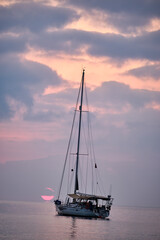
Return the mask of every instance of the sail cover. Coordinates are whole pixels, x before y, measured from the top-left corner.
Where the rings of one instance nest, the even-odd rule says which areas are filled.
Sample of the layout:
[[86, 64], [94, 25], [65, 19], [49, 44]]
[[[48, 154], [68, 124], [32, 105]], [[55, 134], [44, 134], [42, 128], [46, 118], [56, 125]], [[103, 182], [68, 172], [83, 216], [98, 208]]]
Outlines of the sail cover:
[[74, 194], [69, 194], [67, 195], [75, 199], [81, 199], [90, 200], [94, 200], [99, 199], [104, 200], [108, 201], [106, 200], [110, 200], [110, 197], [100, 196], [88, 194], [81, 193], [78, 193]]
[[76, 178], [76, 190], [79, 190], [78, 177], [77, 175]]

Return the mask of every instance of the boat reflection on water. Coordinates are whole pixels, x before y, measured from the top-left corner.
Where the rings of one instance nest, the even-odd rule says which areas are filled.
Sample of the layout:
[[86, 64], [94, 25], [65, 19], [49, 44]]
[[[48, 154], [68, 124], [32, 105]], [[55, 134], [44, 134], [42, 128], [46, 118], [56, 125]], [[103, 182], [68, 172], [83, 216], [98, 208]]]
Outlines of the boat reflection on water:
[[77, 229], [76, 218], [74, 217], [72, 217], [71, 229], [71, 233], [70, 234], [71, 238], [75, 238], [77, 234]]

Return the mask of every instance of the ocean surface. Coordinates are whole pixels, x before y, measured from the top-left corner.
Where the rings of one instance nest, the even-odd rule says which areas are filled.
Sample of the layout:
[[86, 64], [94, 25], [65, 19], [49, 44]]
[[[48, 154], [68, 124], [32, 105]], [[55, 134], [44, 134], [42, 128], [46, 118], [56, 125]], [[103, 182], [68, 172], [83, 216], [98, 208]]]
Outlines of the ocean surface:
[[160, 240], [160, 208], [148, 208], [126, 207], [117, 207], [113, 205], [111, 212], [110, 218], [109, 220], [99, 219], [87, 219], [75, 217], [71, 217], [59, 216], [56, 214], [54, 204], [46, 202], [42, 203], [20, 202], [4, 202], [0, 202], [0, 240], [65, 240], [70, 239], [83, 240], [81, 239], [90, 240], [131, 240]]

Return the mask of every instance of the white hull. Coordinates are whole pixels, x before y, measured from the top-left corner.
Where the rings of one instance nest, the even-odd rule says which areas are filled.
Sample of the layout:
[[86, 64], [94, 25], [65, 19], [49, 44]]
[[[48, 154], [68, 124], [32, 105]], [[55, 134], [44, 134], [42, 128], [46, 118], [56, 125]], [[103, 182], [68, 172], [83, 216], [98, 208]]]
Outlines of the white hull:
[[81, 208], [81, 206], [75, 205], [77, 206], [71, 205], [58, 205], [60, 206], [56, 206], [56, 209], [59, 215], [74, 216], [84, 217], [99, 218], [104, 218], [109, 217], [109, 211], [104, 209], [105, 210], [100, 209], [96, 210], [98, 209], [89, 210], [91, 209]]

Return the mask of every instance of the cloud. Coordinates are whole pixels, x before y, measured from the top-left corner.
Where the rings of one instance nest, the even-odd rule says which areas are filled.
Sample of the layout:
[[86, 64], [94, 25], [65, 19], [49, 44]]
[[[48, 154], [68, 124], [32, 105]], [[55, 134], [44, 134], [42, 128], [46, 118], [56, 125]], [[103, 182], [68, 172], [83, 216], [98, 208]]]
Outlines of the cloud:
[[0, 37], [0, 53], [2, 54], [15, 53], [19, 53], [23, 52], [27, 50], [27, 44], [26, 46], [28, 36], [26, 35], [16, 36], [8, 35], [4, 35]]
[[[82, 46], [89, 43], [89, 41], [90, 37], [92, 37], [92, 33], [91, 36], [90, 33], [83, 31], [73, 30], [67, 29], [69, 30], [59, 30], [48, 33], [42, 33], [40, 38], [38, 35], [30, 41], [31, 46], [35, 47], [33, 48], [38, 48], [43, 49], [46, 51], [65, 52], [63, 53], [72, 54], [80, 54]], [[90, 43], [91, 45], [92, 43], [92, 42]]]
[[[93, 136], [95, 136], [94, 141], [96, 155], [100, 159], [104, 159], [102, 164], [110, 166], [115, 162], [120, 164], [124, 167], [124, 163], [133, 164], [138, 167], [138, 165], [145, 166], [154, 165], [159, 166], [159, 160], [160, 122], [159, 123], [160, 113], [160, 92], [135, 89], [132, 89], [127, 85], [115, 82], [107, 82], [102, 84], [102, 86], [89, 93], [89, 98], [92, 103], [94, 108], [92, 120], [92, 129], [94, 129]], [[155, 109], [152, 104], [159, 106], [159, 107]], [[114, 169], [116, 170], [114, 165]]]
[[92, 44], [89, 48], [88, 52], [92, 55], [97, 56], [107, 56], [113, 58], [122, 59], [124, 60], [129, 58], [134, 59], [143, 59], [156, 60], [160, 60], [159, 54], [159, 50], [158, 52], [159, 47], [160, 31], [154, 31], [156, 32], [147, 33], [147, 32], [140, 36], [134, 37], [124, 37], [120, 35], [115, 34], [111, 34], [97, 35], [92, 42]]
[[[152, 102], [160, 105], [160, 92], [156, 91], [133, 89], [124, 83], [113, 82], [105, 82], [99, 87], [93, 90], [88, 91], [90, 106], [93, 111], [91, 116], [95, 150], [98, 162], [98, 169], [102, 168], [101, 178], [105, 181], [113, 184], [114, 194], [118, 203], [132, 205], [136, 204], [151, 205], [157, 206], [159, 203], [156, 197], [154, 203], [152, 198], [146, 200], [146, 194], [156, 194], [159, 200], [159, 191], [157, 194], [160, 162], [159, 163], [160, 121], [160, 110], [152, 108]], [[1, 142], [3, 151], [7, 156], [16, 159], [18, 150], [19, 160], [24, 160], [28, 156], [31, 160], [34, 153], [38, 159], [40, 156], [53, 155], [50, 159], [43, 159], [35, 161], [22, 161], [5, 164], [1, 166], [1, 177], [0, 186], [2, 194], [1, 199], [34, 201], [39, 201], [45, 187], [53, 185], [56, 194], [59, 183], [59, 176], [63, 167], [63, 161], [70, 130], [73, 113], [70, 114], [75, 98], [72, 93], [76, 94], [77, 89], [69, 88], [64, 91], [46, 96], [44, 96], [43, 103], [48, 104], [53, 103], [53, 108], [60, 108], [60, 115], [55, 121], [56, 126], [49, 124], [40, 124], [37, 117], [37, 123], [31, 127], [30, 123], [27, 122], [31, 128], [27, 128], [27, 132], [32, 131], [32, 135], [36, 136], [37, 132], [42, 135], [35, 140], [25, 141], [20, 139], [19, 142], [14, 140]], [[137, 194], [143, 198], [135, 201], [129, 196]], [[52, 134], [52, 140], [43, 141], [47, 130], [47, 136]], [[64, 109], [60, 107], [60, 103], [69, 104], [68, 108]], [[39, 109], [44, 109], [43, 105], [39, 104]], [[121, 192], [120, 189], [126, 193], [122, 196]], [[100, 113], [98, 109], [103, 109], [104, 111]], [[140, 187], [134, 184], [140, 182]], [[123, 107], [130, 106], [124, 111]], [[109, 172], [108, 168], [112, 168], [112, 172]], [[23, 178], [23, 183], [18, 180]], [[128, 185], [134, 186], [128, 189]], [[154, 184], [157, 188], [153, 188]], [[56, 137], [60, 138], [57, 141]], [[43, 140], [39, 141], [40, 137]]]
[[[92, 91], [88, 88], [90, 102], [93, 109], [92, 118], [96, 118], [94, 111], [98, 111], [97, 117], [104, 117], [102, 116], [108, 114], [111, 116], [118, 115], [122, 115], [129, 112], [134, 114], [142, 111], [148, 109], [154, 110], [155, 106], [157, 106], [157, 111], [160, 104], [160, 91], [151, 91], [143, 89], [131, 89], [130, 86], [125, 84], [114, 81], [110, 81], [108, 82], [103, 82], [101, 86], [96, 88]], [[44, 122], [63, 121], [63, 125], [70, 126], [70, 122], [72, 118], [74, 108], [77, 95], [77, 89], [73, 88], [68, 85], [67, 84], [65, 89], [59, 92], [53, 94], [42, 96], [41, 95], [40, 100], [36, 100], [31, 110], [27, 112], [23, 115], [24, 120], [36, 122]], [[86, 104], [86, 100], [84, 98], [84, 105]], [[65, 114], [65, 120], [63, 117]]]
[[30, 1], [28, 2], [22, 2], [14, 4], [12, 4], [8, 6], [0, 6], [0, 32], [14, 31], [17, 32], [19, 31], [24, 32], [25, 30], [29, 30], [34, 33], [36, 32], [37, 33], [41, 31], [45, 30], [50, 27], [54, 28], [52, 27], [60, 28], [64, 26], [71, 21], [72, 21], [79, 18], [78, 14], [73, 10], [66, 8], [59, 7], [55, 7], [37, 2]]
[[50, 33], [44, 33], [39, 37], [38, 35], [30, 41], [31, 46], [42, 49], [46, 51], [52, 51], [63, 52], [69, 54], [80, 54], [83, 49], [86, 49], [86, 51], [89, 55], [99, 57], [107, 57], [124, 60], [129, 59], [139, 59], [160, 60], [160, 31], [150, 32], [145, 32], [143, 35], [135, 37], [125, 37], [119, 34], [104, 34], [100, 33], [83, 31], [79, 30], [67, 29], [69, 30], [65, 30], [57, 31]]
[[[160, 92], [158, 91], [152, 91], [140, 89], [131, 89], [128, 85], [121, 83], [113, 81], [109, 81], [111, 82], [104, 82], [101, 86], [97, 88], [92, 92], [91, 93], [91, 98], [95, 103], [98, 106], [102, 106], [102, 102], [104, 108], [115, 109], [120, 111], [124, 109], [123, 108], [128, 106], [128, 104], [131, 108], [138, 109], [142, 109], [151, 104], [154, 102], [158, 104], [160, 104]], [[96, 99], [96, 103], [95, 101], [94, 99]]]
[[[55, 53], [63, 53], [73, 55], [79, 55], [84, 53], [84, 49], [89, 56], [99, 57], [107, 57], [121, 61], [128, 59], [137, 59], [160, 60], [160, 31], [147, 32], [143, 31], [137, 36], [126, 36], [119, 34], [115, 34], [94, 32], [71, 29], [64, 29], [63, 26], [79, 18], [79, 15], [75, 13], [75, 11], [70, 8], [55, 7], [44, 5], [42, 3], [28, 2], [13, 4], [7, 7], [0, 7], [1, 25], [0, 29], [2, 33], [0, 37], [0, 53], [23, 53], [27, 51], [29, 46], [37, 50], [42, 49], [43, 51]], [[51, 32], [44, 31], [50, 27], [53, 28]], [[99, 3], [99, 8], [101, 8], [103, 1]], [[138, 18], [135, 17], [135, 21], [139, 22]], [[127, 3], [128, 8], [129, 10], [129, 5]], [[119, 19], [118, 22], [122, 22]], [[154, 10], [152, 14], [154, 14]]]
[[71, 121], [75, 103], [77, 97], [78, 91], [77, 89], [71, 87], [68, 83], [69, 82], [62, 80], [62, 84], [64, 87], [61, 91], [55, 92], [51, 94], [47, 95], [39, 96], [39, 99], [36, 99], [32, 108], [23, 115], [23, 119], [26, 121], [35, 122], [57, 122], [65, 126], [68, 125], [70, 126]]
[[[94, 110], [92, 114], [92, 126], [94, 130], [93, 134], [96, 136], [94, 141], [98, 154], [99, 158], [104, 158], [103, 155], [111, 162], [134, 162], [141, 161], [144, 165], [146, 161], [150, 161], [149, 157], [155, 160], [152, 161], [158, 162], [159, 148], [158, 144], [160, 140], [160, 125], [159, 120], [160, 116], [160, 91], [150, 91], [141, 89], [132, 89], [127, 85], [116, 82], [105, 82], [99, 87], [89, 93], [89, 98]], [[156, 110], [153, 105], [159, 106]]]
[[160, 80], [160, 66], [157, 64], [153, 64], [155, 65], [148, 65], [141, 67], [132, 69], [125, 73], [125, 74], [130, 75], [132, 75], [139, 78], [143, 79], [147, 79], [151, 77], [152, 79], [156, 81]]
[[135, 31], [137, 27], [143, 27], [149, 24], [150, 24], [151, 20], [153, 19], [160, 18], [159, 10], [160, 8], [160, 2], [157, 0], [150, 1], [142, 0], [138, 1], [138, 0], [134, 1], [134, 0], [129, 1], [125, 0], [119, 0], [118, 2], [115, 0], [109, 0], [105, 1], [101, 0], [100, 1], [96, 1], [88, 0], [90, 1], [80, 0], [76, 1], [72, 0], [65, 0], [67, 1], [62, 1], [72, 6], [76, 6], [90, 13], [91, 13], [93, 14], [91, 15], [96, 17], [97, 11], [100, 16], [100, 13], [103, 17], [104, 22], [109, 23], [110, 25], [115, 27], [121, 31], [126, 32], [128, 32]]
[[57, 121], [59, 116], [60, 115], [58, 115], [54, 112], [53, 111], [49, 111], [47, 108], [47, 111], [45, 106], [45, 112], [44, 109], [37, 112], [31, 111], [33, 110], [26, 112], [28, 113], [24, 114], [24, 117], [23, 117], [25, 121], [38, 122], [50, 122], [54, 120], [56, 118]]
[[64, 2], [72, 4], [86, 9], [87, 7], [87, 10], [96, 9], [107, 11], [114, 13], [125, 12], [133, 14], [133, 13], [136, 14], [137, 12], [142, 14], [146, 16], [160, 16], [159, 12], [159, 8], [160, 4], [158, 0], [147, 1], [145, 0], [129, 0], [131, 1], [123, 0], [119, 0], [117, 4], [117, 1], [115, 0], [109, 0], [105, 1], [101, 0], [98, 1], [94, 0], [87, 0], [89, 1], [81, 0], [76, 0], [78, 1], [70, 0], [63, 0], [60, 2]]
[[15, 110], [11, 106], [12, 99], [17, 102], [23, 104], [28, 108], [32, 108], [34, 101], [34, 93], [42, 94], [45, 88], [50, 85], [59, 85], [62, 81], [55, 72], [45, 65], [30, 61], [24, 60], [23, 61], [15, 57], [11, 57], [9, 58], [7, 57], [0, 60], [0, 75], [1, 73], [0, 82], [1, 108], [1, 113], [0, 118], [1, 120], [10, 118], [14, 114]]
[[[0, 143], [2, 155], [1, 161], [8, 161], [19, 160], [19, 163], [1, 165], [0, 184], [2, 194], [1, 199], [18, 200], [39, 200], [44, 188], [54, 182], [53, 188], [58, 185], [60, 170], [56, 170], [58, 163], [61, 170], [70, 130], [73, 115], [74, 106], [78, 90], [65, 81], [54, 71], [45, 65], [31, 61], [23, 60], [21, 53], [25, 57], [28, 50], [31, 58], [34, 49], [34, 56], [39, 57], [36, 53], [40, 54], [41, 60], [52, 59], [59, 73], [64, 70], [62, 76], [67, 76], [68, 80], [72, 71], [68, 70], [69, 63], [72, 70], [75, 66], [74, 58], [80, 66], [83, 59], [89, 68], [88, 72], [93, 78], [93, 85], [96, 78], [104, 83], [93, 90], [89, 89], [88, 93], [90, 105], [92, 111], [91, 116], [96, 155], [102, 164], [103, 176], [106, 182], [112, 182], [117, 190], [116, 199], [121, 196], [121, 204], [129, 204], [131, 199], [135, 203], [134, 198], [135, 194], [139, 195], [143, 204], [149, 203], [147, 196], [156, 195], [154, 205], [158, 202], [160, 194], [157, 192], [159, 180], [159, 160], [160, 152], [159, 148], [160, 136], [160, 92], [142, 89], [132, 89], [129, 85], [114, 81], [105, 82], [105, 76], [102, 76], [106, 64], [109, 71], [109, 79], [115, 79], [115, 68], [107, 59], [115, 60], [121, 63], [128, 59], [147, 59], [153, 63], [137, 69], [133, 61], [129, 61], [134, 68], [125, 73], [143, 79], [151, 77], [157, 82], [159, 78], [160, 42], [160, 32], [149, 28], [149, 24], [153, 21], [159, 20], [159, 1], [149, 1], [141, 0], [129, 1], [125, 0], [91, 1], [77, 0], [59, 1], [56, 7], [46, 5], [47, 1], [16, 1], [16, 4], [0, 7], [0, 52], [2, 56], [0, 60], [0, 104], [1, 136]], [[101, 26], [94, 33], [90, 28], [98, 15]], [[106, 31], [109, 24], [113, 33], [116, 28], [118, 34], [110, 33], [100, 33], [103, 27]], [[55, 89], [54, 94], [44, 95], [44, 90], [50, 87]], [[78, 26], [83, 30], [83, 20], [88, 13], [87, 23], [85, 27], [88, 31], [78, 30]], [[76, 76], [77, 72], [74, 68], [72, 79]], [[121, 34], [130, 32], [135, 31], [133, 35]], [[48, 155], [53, 156], [50, 160], [46, 160]], [[117, 81], [123, 80], [120, 74]], [[150, 197], [150, 206], [154, 200]], [[29, 161], [21, 162], [27, 157]], [[32, 161], [41, 157], [45, 159]], [[121, 190], [124, 190], [124, 196], [121, 195]], [[141, 183], [141, 189], [136, 187]], [[70, 58], [68, 62], [65, 54]], [[145, 196], [141, 193], [145, 189]], [[144, 31], [144, 28], [149, 30], [151, 32]], [[75, 21], [82, 17], [81, 21]], [[66, 67], [62, 66], [65, 61]], [[74, 25], [76, 29], [71, 29]], [[23, 178], [23, 182], [18, 180]], [[112, 169], [109, 173], [108, 168]], [[130, 188], [126, 185], [134, 187]]]

